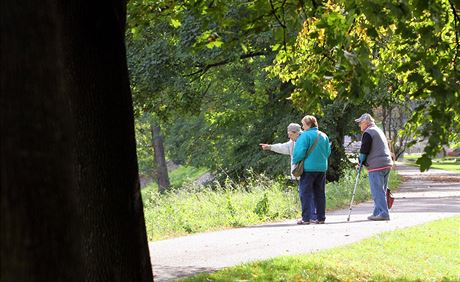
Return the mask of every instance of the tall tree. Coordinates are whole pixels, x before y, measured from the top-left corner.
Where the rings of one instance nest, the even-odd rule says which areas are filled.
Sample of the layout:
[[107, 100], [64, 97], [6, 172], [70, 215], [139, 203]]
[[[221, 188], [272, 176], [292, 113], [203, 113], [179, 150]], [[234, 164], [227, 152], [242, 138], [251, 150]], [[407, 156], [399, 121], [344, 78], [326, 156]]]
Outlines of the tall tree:
[[[273, 173], [288, 173], [289, 158], [260, 151], [259, 142], [286, 142], [286, 126], [293, 121], [300, 122], [301, 113], [295, 110], [287, 99], [290, 93], [289, 83], [282, 84], [277, 78], [271, 79], [263, 69], [271, 63], [276, 53], [269, 48], [274, 36], [270, 28], [262, 25], [257, 27], [261, 29], [257, 36], [247, 36], [244, 32], [254, 24], [258, 24], [258, 16], [245, 17], [245, 5], [229, 3], [212, 7], [212, 11], [229, 10], [225, 12], [231, 26], [228, 31], [216, 27], [217, 22], [210, 16], [192, 11], [183, 10], [176, 13], [164, 13], [152, 20], [142, 23], [142, 19], [148, 18], [151, 14], [144, 14], [144, 9], [138, 10], [140, 2], [131, 1], [130, 22], [132, 28], [128, 34], [128, 58], [133, 85], [135, 105], [140, 108], [155, 112], [162, 121], [162, 128], [167, 128], [165, 141], [169, 150], [169, 156], [173, 160], [198, 166], [205, 166], [217, 173], [221, 172], [225, 176], [242, 176], [250, 167], [257, 171], [269, 171]], [[218, 47], [224, 38], [232, 44], [223, 48]], [[263, 13], [270, 17], [270, 5], [264, 7]], [[158, 10], [152, 9], [152, 15]], [[255, 7], [249, 7], [253, 12]]]
[[384, 1], [374, 0], [366, 1], [345, 0], [324, 2], [314, 8], [314, 16], [306, 20], [295, 45], [278, 54], [278, 61], [272, 69], [284, 79], [291, 81], [297, 86], [293, 98], [294, 104], [301, 105], [313, 101], [328, 98], [344, 98], [358, 105], [366, 101], [374, 103], [378, 89], [390, 77], [395, 80], [385, 84], [387, 96], [392, 96], [386, 100], [401, 101], [409, 99], [416, 102], [418, 106], [412, 111], [406, 124], [410, 132], [419, 140], [424, 139], [428, 141], [423, 156], [418, 160], [421, 170], [427, 170], [431, 164], [431, 159], [441, 149], [441, 145], [453, 140], [460, 131], [460, 105], [457, 101], [459, 96], [460, 68], [459, 52], [460, 50], [459, 7], [458, 1], [439, 0], [433, 1], [410, 0], [404, 1]]
[[153, 281], [139, 187], [135, 147], [132, 106], [126, 62], [124, 40], [126, 2], [97, 2], [90, 5], [78, 1], [62, 2], [50, 1], [30, 2], [23, 6], [20, 2], [7, 0], [1, 3], [1, 44], [0, 163], [1, 180], [0, 197], [0, 227], [1, 280], [6, 282], [29, 281]]

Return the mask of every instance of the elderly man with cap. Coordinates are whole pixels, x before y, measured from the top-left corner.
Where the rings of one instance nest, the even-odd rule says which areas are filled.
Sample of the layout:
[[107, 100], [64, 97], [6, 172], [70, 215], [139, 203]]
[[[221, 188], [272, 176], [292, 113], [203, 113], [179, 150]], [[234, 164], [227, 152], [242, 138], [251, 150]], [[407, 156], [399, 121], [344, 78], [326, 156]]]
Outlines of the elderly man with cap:
[[[289, 139], [290, 140], [284, 143], [268, 144], [259, 144], [262, 148], [264, 150], [270, 150], [277, 153], [291, 156], [291, 162], [292, 164], [292, 159], [293, 149], [295, 142], [301, 133], [302, 132], [301, 127], [299, 124], [295, 123], [290, 123], [287, 128], [287, 132]], [[294, 177], [291, 172], [291, 180], [299, 180], [299, 178]], [[291, 170], [289, 171], [292, 171], [294, 165], [291, 164]]]
[[364, 113], [362, 116], [355, 120], [358, 123], [362, 133], [363, 131], [359, 159], [359, 164], [367, 167], [371, 193], [374, 201], [374, 212], [367, 218], [370, 220], [389, 220], [390, 218], [386, 198], [386, 191], [388, 188], [388, 180], [390, 171], [393, 165], [391, 154], [386, 137], [382, 130], [376, 126], [374, 120], [370, 114]]

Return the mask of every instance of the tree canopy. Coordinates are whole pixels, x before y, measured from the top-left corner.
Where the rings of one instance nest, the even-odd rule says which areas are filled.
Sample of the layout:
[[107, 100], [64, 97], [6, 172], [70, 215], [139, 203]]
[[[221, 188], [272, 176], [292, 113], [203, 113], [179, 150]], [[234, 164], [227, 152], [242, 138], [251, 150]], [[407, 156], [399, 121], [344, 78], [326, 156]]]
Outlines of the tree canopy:
[[[129, 2], [128, 30], [134, 42], [149, 42], [152, 52], [163, 50], [154, 63], [155, 71], [150, 73], [137, 69], [135, 78], [145, 76], [146, 85], [157, 87], [135, 97], [140, 105], [149, 104], [155, 105], [155, 113], [178, 115], [177, 109], [194, 110], [203, 121], [220, 125], [229, 123], [221, 122], [223, 116], [231, 120], [232, 112], [241, 114], [235, 124], [241, 124], [248, 101], [237, 103], [242, 95], [254, 95], [250, 102], [267, 99], [272, 95], [276, 97], [264, 105], [287, 112], [296, 112], [283, 124], [269, 128], [284, 128], [293, 118], [307, 112], [322, 118], [332, 135], [338, 132], [335, 150], [339, 152], [340, 140], [344, 135], [357, 131], [349, 123], [358, 114], [386, 103], [404, 103], [411, 109], [404, 131], [413, 138], [412, 143], [427, 140], [424, 154], [418, 161], [423, 171], [430, 166], [432, 157], [448, 142], [458, 141], [460, 128], [459, 23], [460, 2], [452, 0], [425, 1], [421, 0], [377, 1], [342, 0], [338, 1], [266, 0], [242, 1], [145, 1]], [[255, 107], [276, 120], [275, 112], [268, 111], [260, 104]], [[235, 91], [235, 84], [242, 88], [244, 79], [248, 80], [241, 92]], [[292, 111], [282, 107], [286, 100], [291, 103]], [[223, 105], [225, 114], [217, 109]], [[143, 53], [150, 47], [141, 47]], [[268, 130], [262, 126], [258, 130]]]

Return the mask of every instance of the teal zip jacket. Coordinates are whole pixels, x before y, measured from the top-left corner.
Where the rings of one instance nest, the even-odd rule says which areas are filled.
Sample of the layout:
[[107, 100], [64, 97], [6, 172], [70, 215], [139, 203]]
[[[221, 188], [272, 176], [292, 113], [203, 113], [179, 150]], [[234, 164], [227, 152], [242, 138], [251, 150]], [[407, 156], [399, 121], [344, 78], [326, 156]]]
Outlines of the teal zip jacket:
[[[328, 136], [320, 130], [320, 137], [316, 146], [312, 151], [304, 162], [304, 172], [326, 172], [328, 168], [328, 158], [331, 152], [331, 148]], [[293, 165], [298, 163], [305, 158], [307, 152], [316, 140], [318, 132], [318, 128], [314, 127], [303, 132], [296, 141], [294, 148], [292, 161]]]

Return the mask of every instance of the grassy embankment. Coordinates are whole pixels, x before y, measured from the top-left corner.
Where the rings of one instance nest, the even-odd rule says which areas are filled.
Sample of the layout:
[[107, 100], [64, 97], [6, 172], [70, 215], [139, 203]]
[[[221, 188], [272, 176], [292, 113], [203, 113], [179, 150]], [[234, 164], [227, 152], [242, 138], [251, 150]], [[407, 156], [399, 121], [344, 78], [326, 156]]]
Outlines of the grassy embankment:
[[[296, 218], [300, 217], [300, 204], [296, 184], [289, 185], [282, 181], [276, 181], [264, 175], [254, 175], [241, 184], [228, 181], [223, 185], [216, 184], [213, 188], [196, 186], [191, 184], [185, 185], [170, 192], [161, 195], [151, 187], [144, 189], [143, 193], [144, 209], [147, 231], [149, 241], [195, 233], [257, 224]], [[339, 182], [330, 183], [326, 184], [327, 209], [330, 210], [348, 206], [350, 201], [356, 175], [355, 171], [350, 170]], [[366, 172], [363, 172], [359, 184], [355, 198], [355, 203], [371, 199]], [[393, 172], [390, 178], [390, 187], [398, 187], [400, 178]]]

